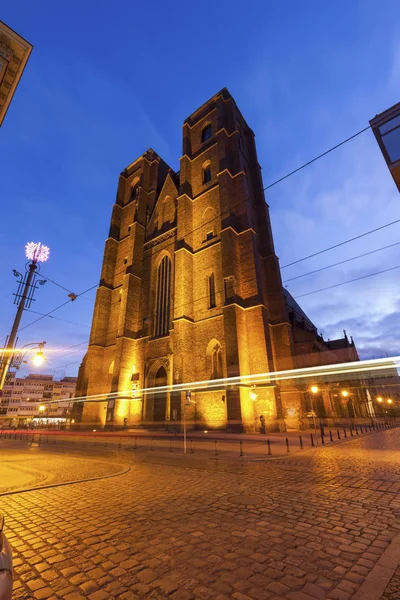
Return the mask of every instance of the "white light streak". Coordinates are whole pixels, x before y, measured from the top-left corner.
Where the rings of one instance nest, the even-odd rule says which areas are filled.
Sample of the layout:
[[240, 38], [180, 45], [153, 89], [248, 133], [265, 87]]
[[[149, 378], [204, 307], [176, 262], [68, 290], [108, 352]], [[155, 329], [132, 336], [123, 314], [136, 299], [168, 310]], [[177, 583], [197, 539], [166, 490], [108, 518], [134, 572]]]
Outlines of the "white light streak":
[[[192, 392], [199, 391], [209, 391], [217, 388], [221, 389], [231, 386], [236, 386], [248, 387], [254, 385], [268, 385], [276, 381], [283, 381], [293, 379], [303, 379], [308, 378], [313, 379], [320, 377], [351, 375], [388, 369], [395, 369], [400, 368], [400, 355], [390, 358], [374, 359], [329, 365], [256, 374], [201, 381], [182, 383], [164, 386], [143, 388], [135, 390], [136, 395], [150, 393], [181, 392], [186, 392], [189, 388]], [[137, 402], [140, 398], [132, 398], [132, 392], [126, 391], [120, 391], [73, 398], [70, 402], [103, 402], [117, 398]], [[365, 387], [369, 387], [366, 382]]]

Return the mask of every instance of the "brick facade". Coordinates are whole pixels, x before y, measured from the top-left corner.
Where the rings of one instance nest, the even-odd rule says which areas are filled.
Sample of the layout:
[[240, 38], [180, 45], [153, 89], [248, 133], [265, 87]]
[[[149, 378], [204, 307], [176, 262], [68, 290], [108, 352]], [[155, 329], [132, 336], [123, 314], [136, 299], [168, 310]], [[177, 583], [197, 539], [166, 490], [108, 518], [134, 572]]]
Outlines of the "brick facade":
[[[271, 226], [253, 134], [228, 91], [223, 89], [189, 117], [183, 123], [183, 154], [180, 160], [180, 173], [175, 173], [151, 148], [120, 174], [117, 196], [113, 209], [109, 236], [106, 241], [101, 279], [97, 293], [89, 348], [79, 372], [77, 396], [103, 398], [103, 402], [85, 402], [77, 416], [85, 423], [98, 426], [172, 425], [181, 421], [184, 392], [133, 393], [133, 387], [140, 389], [295, 368], [298, 363], [296, 354], [308, 349], [307, 343], [300, 344], [292, 328], [303, 329], [290, 315], [290, 307], [282, 285], [278, 260], [275, 254]], [[185, 412], [190, 427], [244, 429], [251, 431], [259, 429], [261, 414], [265, 417], [267, 428], [299, 427], [304, 393], [291, 383], [256, 388], [257, 394], [248, 386], [231, 387], [222, 382], [218, 391], [205, 388], [191, 398], [195, 401]], [[155, 333], [166, 325], [168, 329], [162, 336]]]

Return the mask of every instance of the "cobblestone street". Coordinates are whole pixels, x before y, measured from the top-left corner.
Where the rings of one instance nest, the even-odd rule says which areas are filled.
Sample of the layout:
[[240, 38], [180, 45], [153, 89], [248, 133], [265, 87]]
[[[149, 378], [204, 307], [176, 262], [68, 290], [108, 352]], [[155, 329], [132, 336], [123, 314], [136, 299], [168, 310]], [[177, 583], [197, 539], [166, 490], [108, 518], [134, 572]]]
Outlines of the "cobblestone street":
[[[392, 569], [391, 575], [378, 596], [390, 600], [399, 597], [398, 561], [388, 554], [400, 529], [400, 430], [392, 429], [286, 457], [260, 461], [183, 456], [178, 454], [93, 451], [30, 448], [23, 442], [1, 439], [2, 465], [5, 474], [15, 467], [26, 471], [25, 486], [20, 476], [8, 486], [1, 471], [0, 510], [5, 514], [7, 535], [13, 547], [15, 566], [15, 599], [63, 598], [67, 600], [120, 598], [124, 600], [161, 600], [169, 597], [175, 600], [262, 600], [267, 599], [308, 600], [317, 599], [348, 600], [354, 596], [370, 598], [360, 589], [374, 568]], [[19, 493], [19, 487], [47, 486]]]

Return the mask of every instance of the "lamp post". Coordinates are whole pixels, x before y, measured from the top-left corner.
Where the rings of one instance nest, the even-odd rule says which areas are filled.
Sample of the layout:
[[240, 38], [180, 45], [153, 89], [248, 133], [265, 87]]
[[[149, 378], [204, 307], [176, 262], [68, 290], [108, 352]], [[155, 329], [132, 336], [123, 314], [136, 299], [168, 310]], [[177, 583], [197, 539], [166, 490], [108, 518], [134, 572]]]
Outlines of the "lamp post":
[[314, 395], [318, 394], [319, 390], [318, 386], [314, 385], [310, 387], [311, 394], [311, 405], [313, 422], [314, 430], [316, 430], [316, 424], [315, 419], [316, 413], [314, 409], [313, 396], [316, 396]]
[[[17, 306], [17, 310], [12, 327], [2, 359], [0, 374], [0, 391], [4, 384], [7, 373], [11, 364], [18, 330], [24, 309], [29, 308], [33, 300], [34, 293], [37, 288], [36, 283], [36, 277], [39, 270], [39, 263], [44, 262], [49, 259], [49, 248], [40, 243], [30, 242], [25, 246], [25, 253], [30, 262], [27, 266], [26, 271], [24, 276], [14, 269], [14, 275], [19, 278], [19, 284], [17, 292], [14, 302]], [[39, 285], [43, 285], [46, 280], [38, 280]]]
[[44, 405], [40, 405], [39, 408], [39, 412], [42, 416], [44, 420], [44, 418], [46, 410], [46, 406]]
[[[378, 397], [376, 398], [378, 399], [376, 399], [380, 406], [382, 406], [383, 400], [384, 399], [380, 396]], [[380, 410], [379, 414], [382, 416], [382, 410]]]

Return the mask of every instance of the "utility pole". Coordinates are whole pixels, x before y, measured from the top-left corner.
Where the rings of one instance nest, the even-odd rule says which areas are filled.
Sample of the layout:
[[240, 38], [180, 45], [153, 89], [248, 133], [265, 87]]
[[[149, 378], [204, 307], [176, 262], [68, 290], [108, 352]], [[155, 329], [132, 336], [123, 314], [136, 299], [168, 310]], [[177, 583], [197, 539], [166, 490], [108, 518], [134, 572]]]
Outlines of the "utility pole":
[[[14, 275], [20, 278], [17, 292], [14, 302], [17, 306], [17, 310], [12, 327], [3, 356], [3, 358], [0, 369], [0, 390], [2, 390], [8, 371], [12, 361], [16, 338], [23, 312], [25, 308], [29, 308], [33, 300], [34, 293], [37, 288], [36, 283], [36, 276], [40, 268], [38, 263], [47, 261], [49, 255], [49, 248], [40, 243], [29, 242], [25, 248], [26, 257], [31, 261], [27, 266], [26, 271], [24, 276], [14, 269]], [[39, 280], [38, 283], [43, 286], [46, 280]]]

